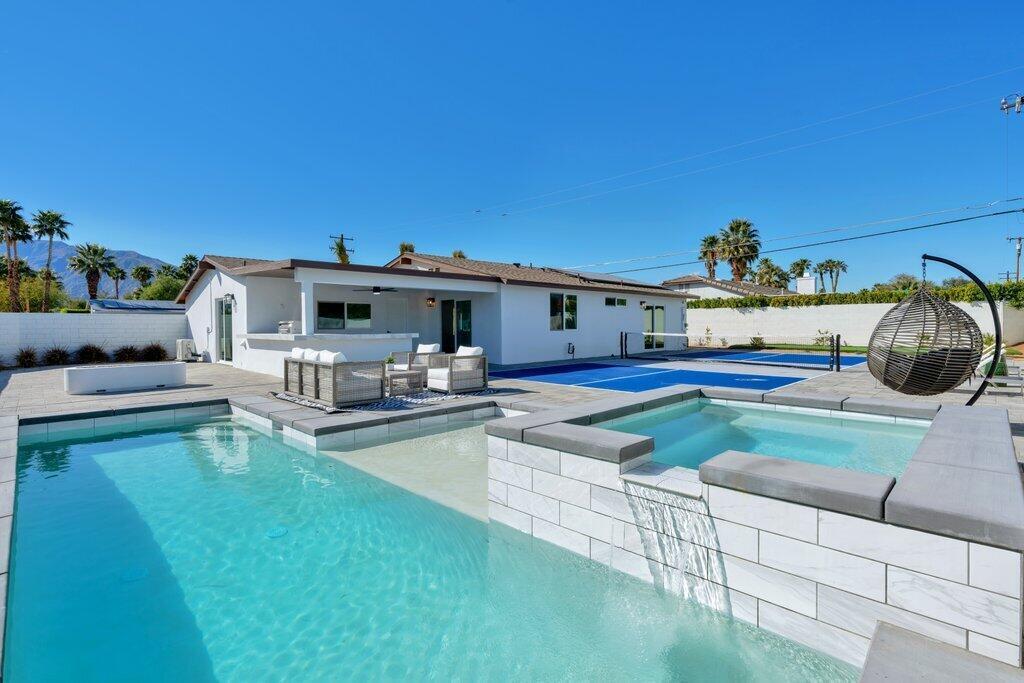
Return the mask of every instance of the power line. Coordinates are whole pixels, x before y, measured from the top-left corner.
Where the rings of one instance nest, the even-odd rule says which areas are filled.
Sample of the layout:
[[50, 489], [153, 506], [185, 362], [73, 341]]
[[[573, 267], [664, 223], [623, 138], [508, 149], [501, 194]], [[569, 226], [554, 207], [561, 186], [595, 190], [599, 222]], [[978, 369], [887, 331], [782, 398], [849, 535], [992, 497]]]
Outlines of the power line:
[[[761, 243], [781, 241], [837, 232], [883, 224], [933, 216], [952, 212], [981, 210], [1001, 204], [1016, 202], [1024, 200], [1024, 196], [991, 201], [986, 203], [935, 210], [897, 217], [882, 219], [866, 222], [799, 233], [761, 240]], [[574, 269], [591, 268], [665, 258], [700, 252], [700, 249], [688, 249], [654, 255], [641, 256], [568, 267]], [[735, 246], [745, 246], [751, 243], [739, 243]]]
[[[1024, 213], [1024, 209], [1013, 209], [990, 213], [915, 226], [871, 233], [863, 235], [840, 238], [809, 243], [794, 246], [777, 248], [760, 252], [761, 255], [795, 250], [846, 242], [931, 228], [967, 222], [979, 219], [1016, 213]], [[608, 274], [619, 274], [678, 267], [704, 263], [700, 260], [671, 264], [613, 271], [609, 271]]]
[[425, 223], [429, 223], [476, 214], [564, 193], [678, 164], [757, 143], [886, 108], [978, 82], [1023, 69], [1024, 64], [918, 93], [842, 114], [832, 116], [808, 123], [679, 158], [566, 187], [470, 210], [464, 210], [446, 215], [403, 222], [390, 226], [396, 228]]

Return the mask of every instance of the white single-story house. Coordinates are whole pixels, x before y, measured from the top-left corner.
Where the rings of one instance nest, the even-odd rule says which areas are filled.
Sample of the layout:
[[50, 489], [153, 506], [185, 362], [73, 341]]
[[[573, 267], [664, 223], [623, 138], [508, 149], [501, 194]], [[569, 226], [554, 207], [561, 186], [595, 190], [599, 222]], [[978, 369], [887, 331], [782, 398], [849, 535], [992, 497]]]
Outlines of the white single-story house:
[[[690, 274], [663, 281], [662, 286], [672, 290], [692, 295], [696, 298], [733, 298], [753, 296], [785, 296], [797, 294], [798, 292], [783, 288], [763, 286], [752, 282], [714, 279], [698, 274]], [[812, 286], [814, 278], [810, 278]]]
[[491, 365], [510, 365], [575, 358], [611, 357], [619, 354], [620, 331], [685, 331], [685, 301], [693, 296], [654, 284], [628, 280], [611, 275], [430, 255], [405, 253], [381, 267], [295, 259], [277, 261], [205, 255], [176, 300], [186, 306], [187, 331], [204, 360], [230, 363], [236, 367], [281, 376], [284, 357], [296, 346], [343, 352], [349, 360], [380, 360], [392, 352], [413, 350], [416, 344], [439, 343], [448, 353], [460, 346], [482, 346]]

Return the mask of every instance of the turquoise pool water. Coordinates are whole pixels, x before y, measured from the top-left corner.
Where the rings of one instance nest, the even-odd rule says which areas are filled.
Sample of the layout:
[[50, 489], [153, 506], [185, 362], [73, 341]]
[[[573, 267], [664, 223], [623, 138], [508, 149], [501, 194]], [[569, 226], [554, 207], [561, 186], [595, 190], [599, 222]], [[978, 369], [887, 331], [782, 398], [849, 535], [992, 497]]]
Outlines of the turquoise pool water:
[[[474, 520], [321, 455], [304, 452], [228, 419], [204, 424], [72, 443], [24, 446], [20, 448], [4, 674], [7, 681], [406, 680], [853, 680], [856, 670], [810, 650], [682, 600], [629, 577], [512, 530]], [[473, 443], [484, 449], [483, 428], [478, 425], [435, 435], [450, 442], [454, 453]]]
[[655, 440], [654, 461], [696, 469], [703, 462], [726, 450], [736, 450], [899, 477], [927, 430], [926, 424], [894, 424], [738, 407], [698, 400], [628, 416], [607, 422], [600, 426], [623, 432], [652, 436]]

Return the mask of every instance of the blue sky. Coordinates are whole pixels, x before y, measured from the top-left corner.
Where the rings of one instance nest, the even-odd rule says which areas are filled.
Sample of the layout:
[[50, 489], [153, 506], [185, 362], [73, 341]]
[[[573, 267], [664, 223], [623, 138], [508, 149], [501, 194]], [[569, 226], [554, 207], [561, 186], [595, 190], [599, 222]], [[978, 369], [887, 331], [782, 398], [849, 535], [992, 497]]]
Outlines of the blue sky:
[[[17, 199], [28, 209], [57, 208], [74, 222], [73, 241], [93, 241], [174, 261], [185, 251], [271, 258], [329, 258], [329, 233], [354, 235], [357, 262], [383, 264], [405, 239], [424, 252], [447, 253], [459, 247], [473, 257], [572, 266], [693, 249], [701, 236], [740, 216], [752, 220], [764, 239], [1006, 198], [1006, 151], [1017, 159], [1009, 173], [1009, 195], [1024, 195], [1024, 115], [1007, 120], [997, 109], [1001, 96], [1024, 89], [1024, 68], [801, 131], [574, 191], [488, 208], [705, 152], [1024, 65], [1012, 28], [1024, 21], [1024, 2], [708, 3], [604, 3], [478, 2], [446, 3], [9, 3], [0, 60], [7, 95], [1, 108], [0, 196]], [[842, 289], [862, 287], [901, 271], [917, 272], [922, 249], [961, 260], [990, 280], [1014, 263], [1006, 235], [1024, 233], [1024, 219], [1016, 215], [901, 236], [783, 253], [776, 260], [842, 258], [850, 265]], [[653, 282], [700, 268], [680, 266], [634, 274]], [[692, 260], [686, 255], [633, 264], [645, 266]]]

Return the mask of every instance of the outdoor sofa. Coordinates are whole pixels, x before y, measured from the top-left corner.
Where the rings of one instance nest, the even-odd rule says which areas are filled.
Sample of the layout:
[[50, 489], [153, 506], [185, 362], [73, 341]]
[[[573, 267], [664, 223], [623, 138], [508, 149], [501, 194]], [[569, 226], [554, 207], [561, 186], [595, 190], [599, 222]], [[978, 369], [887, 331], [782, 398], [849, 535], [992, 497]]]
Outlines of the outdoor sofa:
[[332, 407], [349, 406], [381, 400], [384, 396], [385, 365], [383, 361], [348, 361], [342, 353], [309, 349], [295, 348], [284, 361], [284, 392]]

